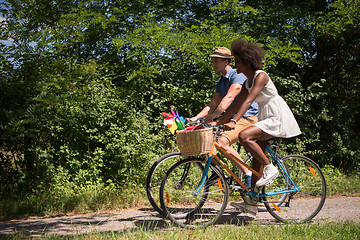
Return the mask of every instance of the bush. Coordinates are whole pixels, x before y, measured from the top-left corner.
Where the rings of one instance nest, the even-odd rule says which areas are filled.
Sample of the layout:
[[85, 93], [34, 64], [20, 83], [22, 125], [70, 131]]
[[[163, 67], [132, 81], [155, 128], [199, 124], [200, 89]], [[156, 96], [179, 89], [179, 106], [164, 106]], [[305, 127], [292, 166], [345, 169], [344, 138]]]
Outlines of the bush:
[[2, 178], [3, 194], [9, 190], [14, 196], [18, 194], [31, 193], [35, 190], [40, 192], [47, 189], [69, 189], [100, 184], [106, 184], [110, 181], [118, 186], [130, 184], [144, 184], [147, 170], [160, 154], [164, 152], [164, 143], [167, 135], [164, 130], [159, 132], [155, 125], [161, 126], [160, 122], [150, 122], [148, 118], [131, 107], [131, 99], [126, 98], [111, 82], [111, 78], [102, 75], [101, 68], [94, 62], [84, 65], [76, 65], [68, 72], [56, 77], [51, 83], [44, 83], [38, 87], [38, 92], [27, 109], [25, 114], [7, 125], [5, 137], [6, 147], [2, 156]]

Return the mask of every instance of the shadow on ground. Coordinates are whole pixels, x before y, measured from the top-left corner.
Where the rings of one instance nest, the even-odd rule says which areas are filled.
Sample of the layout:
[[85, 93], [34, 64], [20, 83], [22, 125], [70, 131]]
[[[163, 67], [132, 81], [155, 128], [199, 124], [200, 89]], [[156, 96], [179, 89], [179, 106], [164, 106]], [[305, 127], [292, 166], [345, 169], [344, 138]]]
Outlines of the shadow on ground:
[[[170, 221], [163, 218], [156, 212], [149, 208], [145, 208], [134, 211], [129, 211], [110, 213], [87, 214], [74, 216], [67, 216], [48, 218], [35, 218], [12, 220], [0, 222], [0, 237], [19, 235], [34, 236], [54, 235], [61, 236], [84, 234], [88, 234], [96, 232], [100, 232], [104, 233], [109, 232], [135, 231], [139, 229], [147, 230], [162, 229], [171, 229], [175, 227]], [[257, 221], [256, 218], [234, 212], [225, 212], [218, 220], [216, 225], [224, 225], [245, 226], [252, 222]]]

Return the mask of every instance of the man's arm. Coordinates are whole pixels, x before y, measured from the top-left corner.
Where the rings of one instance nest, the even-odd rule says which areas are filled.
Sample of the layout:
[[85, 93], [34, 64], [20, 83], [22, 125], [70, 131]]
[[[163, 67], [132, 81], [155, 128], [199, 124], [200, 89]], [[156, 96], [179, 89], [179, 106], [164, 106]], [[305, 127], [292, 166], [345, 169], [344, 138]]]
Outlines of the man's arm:
[[228, 122], [231, 117], [236, 114], [239, 109], [241, 106], [242, 102], [244, 102], [248, 95], [248, 92], [246, 88], [242, 88], [242, 89], [239, 96], [234, 104], [216, 121], [216, 125], [220, 125]]
[[223, 98], [217, 106], [217, 108], [212, 112], [208, 112], [212, 114], [210, 114], [206, 115], [205, 122], [206, 123], [210, 122], [225, 111], [225, 109], [226, 111], [236, 97], [240, 92], [242, 88], [242, 85], [240, 84], [232, 84], [229, 89], [226, 96]]
[[198, 113], [195, 117], [189, 119], [192, 121], [195, 121], [196, 119], [204, 117], [213, 112], [219, 104], [221, 102], [222, 98], [221, 94], [217, 92], [216, 91], [212, 98], [210, 102], [206, 105], [202, 111]]

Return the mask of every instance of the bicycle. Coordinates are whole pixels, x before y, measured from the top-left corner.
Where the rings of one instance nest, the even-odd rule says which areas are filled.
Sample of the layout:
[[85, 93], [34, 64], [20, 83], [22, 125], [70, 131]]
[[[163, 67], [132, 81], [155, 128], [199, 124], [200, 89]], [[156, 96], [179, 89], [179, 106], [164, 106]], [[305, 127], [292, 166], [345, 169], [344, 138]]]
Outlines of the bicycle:
[[[324, 204], [326, 196], [326, 182], [323, 174], [319, 166], [312, 160], [304, 156], [298, 155], [289, 155], [281, 158], [274, 150], [271, 144], [266, 146], [266, 150], [270, 155], [273, 163], [278, 169], [280, 173], [271, 185], [261, 187], [254, 189], [248, 189], [244, 184], [225, 164], [215, 153], [215, 148], [225, 155], [229, 156], [245, 166], [257, 176], [260, 177], [262, 173], [262, 168], [258, 171], [256, 171], [246, 164], [242, 162], [230, 153], [226, 152], [214, 139], [209, 155], [204, 159], [184, 159], [174, 164], [166, 173], [162, 180], [160, 188], [160, 201], [161, 207], [167, 217], [178, 226], [192, 228], [196, 226], [200, 226], [204, 227], [215, 223], [224, 212], [226, 208], [229, 197], [229, 186], [220, 167], [212, 162], [214, 158], [236, 181], [242, 187], [241, 196], [246, 203], [251, 206], [257, 206], [263, 203], [269, 213], [276, 219], [282, 222], [291, 223], [299, 223], [308, 222], [318, 214]], [[216, 131], [221, 131], [220, 127], [215, 127]], [[306, 208], [302, 207], [304, 202], [306, 202]]]
[[[151, 205], [159, 214], [164, 216], [164, 213], [160, 207], [159, 192], [160, 187], [162, 179], [168, 169], [175, 163], [180, 161], [184, 159], [197, 159], [205, 161], [205, 155], [195, 157], [195, 156], [191, 157], [183, 155], [179, 152], [172, 152], [164, 155], [159, 158], [154, 162], [149, 171], [147, 176], [146, 185], [146, 191], [148, 199]], [[232, 176], [226, 178], [231, 191], [231, 193], [238, 192], [242, 189], [240, 185], [236, 184], [236, 182]], [[233, 163], [232, 172], [238, 172], [238, 178], [243, 180], [243, 173]], [[244, 158], [244, 162], [249, 164], [253, 157], [249, 154]]]
[[[196, 156], [188, 156], [184, 155], [179, 152], [172, 152], [164, 155], [157, 159], [153, 164], [149, 170], [146, 181], [146, 191], [148, 199], [153, 208], [161, 215], [163, 216], [165, 215], [160, 205], [159, 195], [159, 191], [162, 179], [165, 174], [170, 167], [174, 164], [184, 159], [196, 159], [200, 160], [205, 161], [206, 155]], [[226, 179], [232, 193], [241, 191], [241, 185], [237, 184], [233, 177], [229, 175]], [[186, 127], [193, 126], [204, 123], [204, 118], [201, 118], [196, 121], [192, 122], [188, 120], [187, 121]], [[241, 170], [237, 168], [235, 164], [233, 164], [232, 169], [233, 172], [238, 172], [238, 178], [243, 180], [243, 174]], [[248, 164], [251, 162], [252, 158], [251, 154], [247, 153], [247, 154], [243, 161]], [[241, 145], [238, 146], [238, 151], [240, 154]]]
[[[165, 216], [165, 215], [160, 205], [159, 192], [162, 179], [165, 174], [170, 167], [174, 164], [184, 159], [197, 159], [205, 161], [206, 155], [196, 156], [187, 156], [180, 153], [182, 152], [171, 152], [162, 156], [155, 161], [149, 170], [146, 181], [146, 191], [148, 199], [151, 205], [160, 215]], [[237, 183], [233, 176], [228, 176], [224, 175], [229, 187], [230, 194], [240, 193], [242, 191], [242, 187]], [[237, 173], [238, 178], [244, 181], [243, 172], [232, 162], [232, 171]], [[201, 118], [194, 122], [187, 120], [186, 127], [193, 126], [200, 124], [204, 124], [204, 118]], [[252, 159], [251, 153], [246, 153], [246, 157], [242, 160], [248, 165], [251, 163]], [[267, 211], [265, 207], [263, 207], [258, 209], [261, 211]], [[241, 145], [239, 145], [237, 150], [240, 154]], [[285, 198], [286, 194], [282, 197]]]

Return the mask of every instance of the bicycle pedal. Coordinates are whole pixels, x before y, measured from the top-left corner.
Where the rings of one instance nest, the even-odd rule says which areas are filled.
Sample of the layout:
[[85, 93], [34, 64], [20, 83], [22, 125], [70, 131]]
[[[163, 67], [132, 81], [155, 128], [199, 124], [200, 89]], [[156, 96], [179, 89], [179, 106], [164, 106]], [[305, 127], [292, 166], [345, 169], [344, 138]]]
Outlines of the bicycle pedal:
[[252, 215], [256, 216], [258, 212], [258, 206], [247, 205], [247, 206], [244, 211], [246, 213], [252, 214]]
[[236, 191], [242, 191], [243, 189], [241, 186], [233, 185], [228, 186], [232, 189], [234, 189]]
[[236, 209], [236, 210], [240, 212], [244, 212], [244, 210], [246, 206], [244, 203], [240, 203], [232, 202], [229, 204]]
[[256, 216], [258, 212], [258, 206], [254, 206], [243, 203], [239, 203], [241, 204], [234, 202], [233, 202], [229, 204], [241, 213], [246, 213]]

